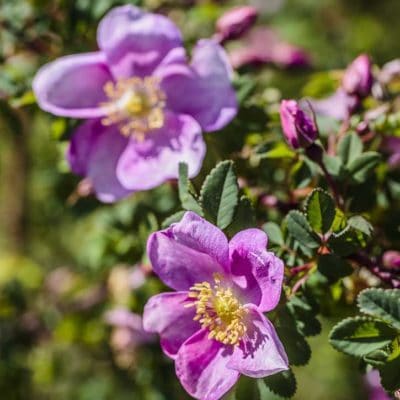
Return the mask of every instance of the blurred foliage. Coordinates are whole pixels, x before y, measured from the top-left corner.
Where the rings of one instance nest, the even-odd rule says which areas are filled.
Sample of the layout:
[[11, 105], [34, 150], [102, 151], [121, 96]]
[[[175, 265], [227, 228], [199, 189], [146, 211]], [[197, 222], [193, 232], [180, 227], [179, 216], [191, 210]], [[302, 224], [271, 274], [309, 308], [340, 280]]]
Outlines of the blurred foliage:
[[[111, 328], [104, 323], [104, 311], [122, 304], [140, 314], [147, 298], [162, 286], [154, 276], [148, 277], [144, 285], [134, 290], [126, 284], [126, 277], [135, 263], [146, 265], [145, 245], [148, 234], [157, 229], [172, 214], [197, 205], [198, 193], [207, 208], [207, 190], [199, 192], [205, 178], [218, 161], [235, 158], [239, 187], [229, 177], [229, 167], [208, 181], [229, 179], [235, 193], [234, 203], [235, 213], [216, 217], [214, 204], [204, 210], [231, 236], [237, 229], [232, 220], [262, 223], [276, 249], [286, 248], [281, 255], [290, 267], [318, 256], [318, 271], [308, 280], [305, 291], [320, 302], [323, 329], [320, 336], [303, 339], [314, 329], [320, 329], [314, 310], [306, 309], [306, 322], [318, 325], [287, 326], [281, 321], [281, 328], [301, 337], [305, 348], [317, 349], [306, 367], [294, 367], [298, 389], [294, 399], [364, 399], [365, 394], [356, 365], [330, 347], [326, 338], [334, 322], [357, 312], [351, 304], [355, 296], [366, 285], [361, 273], [344, 285], [336, 282], [339, 276], [329, 276], [329, 260], [315, 253], [321, 243], [314, 241], [323, 226], [338, 223], [341, 238], [357, 241], [358, 247], [368, 244], [371, 255], [383, 248], [400, 246], [400, 173], [388, 170], [383, 163], [361, 183], [346, 181], [351, 211], [359, 217], [366, 211], [379, 239], [370, 244], [365, 221], [341, 226], [339, 209], [331, 209], [331, 221], [320, 221], [317, 199], [312, 201], [313, 211], [300, 206], [318, 179], [316, 166], [305, 157], [297, 155], [282, 142], [276, 106], [281, 97], [322, 96], [332, 91], [339, 79], [336, 71], [324, 72], [329, 69], [341, 69], [360, 52], [368, 52], [379, 65], [400, 55], [399, 1], [339, 0], [252, 0], [263, 11], [259, 23], [274, 27], [283, 38], [308, 50], [312, 56], [314, 70], [282, 70], [268, 66], [245, 69], [234, 79], [242, 105], [237, 119], [220, 133], [206, 136], [208, 151], [202, 171], [189, 188], [183, 170], [179, 184], [171, 182], [151, 191], [137, 194], [115, 205], [102, 205], [96, 199], [79, 195], [79, 179], [69, 172], [64, 157], [67, 140], [77, 123], [43, 113], [37, 108], [31, 89], [31, 81], [39, 66], [62, 55], [96, 49], [95, 33], [99, 19], [113, 6], [130, 3], [168, 14], [180, 27], [189, 48], [198, 38], [212, 36], [216, 18], [229, 8], [245, 1], [174, 0], [1, 0], [0, 5], [0, 218], [0, 394], [6, 400], [35, 399], [83, 400], [130, 399], [156, 400], [188, 398], [176, 379], [172, 362], [162, 355], [157, 343], [142, 346], [121, 366], [110, 340]], [[394, 117], [376, 121], [376, 130], [399, 135], [400, 125]], [[323, 132], [337, 129], [337, 123], [328, 119], [320, 121]], [[296, 259], [288, 250], [297, 236], [301, 236]], [[287, 316], [305, 311], [292, 305], [282, 313]], [[276, 398], [263, 386], [265, 398]], [[338, 248], [343, 249], [343, 242], [332, 236]], [[293, 212], [286, 216], [292, 208], [304, 209], [305, 213]], [[371, 143], [371, 150], [376, 151], [380, 143]], [[344, 264], [341, 276], [349, 275]], [[221, 201], [232, 202], [222, 195]]]

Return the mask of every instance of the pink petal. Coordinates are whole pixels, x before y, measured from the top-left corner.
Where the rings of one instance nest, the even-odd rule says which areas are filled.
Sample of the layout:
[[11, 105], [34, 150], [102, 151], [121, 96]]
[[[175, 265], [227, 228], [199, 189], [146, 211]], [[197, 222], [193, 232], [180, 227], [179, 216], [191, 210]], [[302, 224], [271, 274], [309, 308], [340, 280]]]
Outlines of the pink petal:
[[103, 126], [100, 120], [88, 120], [78, 127], [71, 140], [69, 151], [67, 156], [73, 171], [77, 173], [85, 175], [91, 182], [98, 198], [104, 202], [112, 202], [129, 195], [132, 191], [122, 186], [117, 179], [116, 172], [116, 166], [121, 155], [127, 144], [127, 139], [121, 135], [116, 126]]
[[272, 253], [266, 251], [267, 241], [267, 237], [265, 233], [258, 229], [247, 229], [236, 234], [231, 240], [229, 244], [231, 271], [235, 282], [242, 290], [242, 296], [249, 302], [257, 305], [261, 311], [269, 311], [276, 307], [279, 301], [282, 288], [283, 276], [284, 269], [283, 262]]
[[176, 290], [187, 290], [196, 283], [207, 281], [212, 282], [214, 273], [226, 274], [228, 262], [228, 245], [227, 240], [223, 232], [193, 212], [187, 212], [179, 223], [174, 224], [167, 229], [152, 234], [148, 240], [147, 251], [155, 273], [162, 279], [165, 284]]
[[215, 42], [211, 40], [201, 40], [194, 49], [191, 67], [173, 65], [158, 72], [162, 80], [161, 85], [167, 95], [167, 107], [175, 112], [188, 114], [197, 120], [205, 132], [219, 130], [230, 122], [236, 115], [238, 106], [235, 93], [232, 87], [231, 80], [232, 71], [224, 50]]
[[100, 49], [105, 52], [108, 61], [115, 76], [119, 78], [125, 77], [151, 75], [152, 72], [171, 49], [178, 47], [182, 47], [182, 38], [179, 30], [172, 21], [163, 15], [148, 13], [132, 5], [118, 7], [113, 8], [103, 19], [99, 25], [97, 38]]
[[227, 366], [245, 375], [255, 378], [262, 378], [288, 369], [288, 358], [281, 342], [271, 322], [253, 305], [247, 306], [249, 323], [246, 337], [240, 345], [235, 347], [234, 355], [230, 360]]
[[208, 339], [208, 331], [201, 330], [188, 339], [181, 347], [178, 353], [175, 361], [176, 373], [181, 383], [187, 392], [196, 399], [207, 400], [219, 400], [225, 393], [229, 391], [239, 378], [239, 373], [232, 369], [226, 368], [232, 353], [232, 347], [227, 347], [217, 341]]
[[193, 320], [195, 313], [195, 307], [186, 308], [184, 304], [187, 304], [188, 292], [175, 292], [173, 293], [163, 293], [152, 297], [147, 303], [144, 310], [143, 319], [143, 325], [145, 330], [149, 332], [154, 332], [160, 334], [161, 340], [161, 345], [165, 354], [172, 358], [175, 356], [182, 344], [191, 336], [200, 329], [200, 324]]
[[42, 67], [36, 75], [33, 81], [33, 89], [39, 105], [43, 109], [56, 115], [77, 118], [94, 118], [104, 116], [104, 111], [100, 106], [101, 103], [107, 101], [103, 88], [106, 83], [113, 80], [113, 78], [102, 53], [98, 52], [68, 56], [60, 58]]
[[124, 187], [133, 190], [145, 190], [153, 188], [170, 179], [176, 179], [178, 175], [179, 162], [186, 162], [189, 167], [189, 176], [193, 177], [197, 175], [201, 167], [206, 150], [205, 144], [203, 140], [200, 127], [194, 119], [186, 115], [176, 115], [168, 112], [163, 128], [146, 133], [143, 141], [138, 141], [134, 138], [131, 139], [122, 153], [117, 166], [117, 175], [119, 180]]

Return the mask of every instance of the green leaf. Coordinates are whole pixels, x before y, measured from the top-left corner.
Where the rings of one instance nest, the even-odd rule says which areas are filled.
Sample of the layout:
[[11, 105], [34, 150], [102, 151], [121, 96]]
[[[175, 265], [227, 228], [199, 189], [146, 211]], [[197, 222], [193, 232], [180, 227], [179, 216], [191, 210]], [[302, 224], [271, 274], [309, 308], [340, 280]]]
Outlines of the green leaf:
[[239, 381], [236, 386], [235, 391], [235, 395], [234, 399], [237, 400], [245, 400], [252, 399], [256, 400], [260, 399], [260, 396], [258, 386], [255, 380], [243, 375], [242, 375], [239, 380]]
[[287, 308], [294, 318], [296, 323], [297, 329], [302, 335], [307, 336], [313, 336], [318, 335], [321, 331], [321, 324], [316, 317], [316, 311], [303, 297], [297, 296], [293, 296], [287, 304]]
[[296, 379], [294, 374], [290, 369], [279, 373], [271, 375], [263, 379], [265, 384], [271, 391], [280, 396], [284, 398], [289, 398], [293, 397], [296, 391], [297, 387]]
[[352, 216], [348, 221], [348, 225], [357, 230], [362, 232], [363, 233], [368, 236], [371, 236], [373, 229], [372, 225], [363, 217], [361, 216]]
[[363, 360], [367, 363], [373, 366], [378, 367], [384, 365], [387, 361], [389, 354], [387, 351], [380, 349], [375, 351], [374, 351], [363, 357]]
[[361, 312], [384, 320], [395, 328], [400, 330], [400, 289], [387, 289], [387, 290], [376, 288], [369, 288], [361, 292], [358, 297], [358, 305]]
[[282, 141], [281, 142], [277, 142], [274, 147], [274, 148], [260, 155], [261, 160], [262, 159], [280, 159], [287, 158], [291, 159], [295, 157], [296, 153], [287, 145]]
[[340, 177], [343, 173], [343, 166], [342, 162], [340, 158], [336, 156], [331, 156], [324, 154], [323, 157], [323, 162], [329, 173], [331, 175], [334, 177]]
[[341, 231], [346, 227], [347, 221], [345, 214], [340, 210], [341, 209], [336, 208], [335, 213], [335, 217], [331, 227], [331, 230], [335, 233], [337, 233]]
[[232, 236], [241, 230], [254, 227], [256, 225], [256, 221], [255, 212], [253, 207], [250, 201], [246, 196], [242, 196], [239, 201], [232, 222], [227, 229], [228, 235]]
[[[263, 380], [264, 379], [257, 379], [257, 384], [259, 392], [259, 399], [262, 400], [280, 400], [283, 398], [282, 397], [277, 395], [270, 390], [265, 384]], [[246, 400], [250, 400], [248, 397]]]
[[351, 227], [347, 226], [345, 229], [337, 234], [333, 234], [329, 239], [328, 244], [332, 251], [344, 257], [349, 255], [358, 249], [362, 246], [356, 233]]
[[320, 242], [318, 236], [313, 233], [306, 218], [304, 214], [296, 210], [289, 211], [287, 218], [287, 227], [289, 232], [293, 238], [306, 247], [311, 248], [317, 248], [320, 246]]
[[186, 211], [178, 211], [165, 219], [162, 223], [161, 225], [163, 229], [167, 228], [168, 227], [173, 223], [179, 222], [183, 217]]
[[349, 174], [353, 180], [359, 183], [363, 182], [366, 178], [369, 173], [376, 167], [379, 162], [381, 158], [380, 154], [376, 152], [365, 152], [358, 157], [352, 160], [349, 164], [347, 169]]
[[281, 229], [279, 225], [273, 222], [268, 222], [263, 225], [262, 228], [266, 233], [268, 237], [269, 242], [271, 242], [279, 245], [283, 245], [284, 241]]
[[311, 349], [308, 343], [304, 337], [295, 329], [285, 326], [277, 328], [277, 333], [283, 344], [287, 354], [290, 364], [296, 366], [302, 366], [306, 365], [309, 361], [311, 357]]
[[344, 137], [338, 144], [338, 154], [342, 161], [344, 165], [348, 165], [359, 156], [361, 155], [363, 149], [363, 145], [361, 140], [356, 133], [352, 132]]
[[280, 306], [277, 312], [276, 328], [278, 335], [282, 342], [287, 354], [289, 361], [291, 365], [300, 366], [305, 365], [308, 363], [311, 356], [311, 350], [309, 345], [304, 336], [300, 333], [295, 319], [287, 306]]
[[241, 104], [253, 93], [255, 88], [256, 88], [256, 83], [254, 79], [252, 79], [252, 77], [248, 75], [243, 75], [245, 76], [239, 76], [235, 79], [233, 83], [236, 90], [236, 93], [239, 104]]
[[353, 318], [348, 318], [342, 321], [334, 327], [330, 333], [330, 342], [335, 349], [349, 355], [360, 357], [367, 355], [372, 352], [381, 349], [390, 344], [392, 340], [396, 337], [397, 332], [383, 322], [363, 317], [357, 317]]
[[232, 222], [239, 199], [238, 200], [239, 187], [238, 189], [237, 179], [233, 169], [233, 161], [223, 161], [218, 164], [210, 173], [205, 180], [201, 192], [201, 201], [206, 218], [222, 229], [225, 229]]
[[388, 391], [392, 392], [400, 389], [400, 356], [392, 361], [387, 363], [383, 367], [378, 368], [380, 373], [381, 381], [382, 386]]
[[202, 216], [203, 214], [200, 204], [197, 201], [195, 197], [195, 192], [188, 178], [188, 165], [185, 163], [179, 163], [179, 179], [178, 183], [179, 197], [181, 202], [182, 208], [189, 211], [193, 211]]
[[306, 211], [307, 219], [311, 226], [316, 232], [321, 233], [326, 233], [331, 227], [335, 217], [335, 204], [331, 196], [326, 192], [321, 189], [317, 188], [310, 195], [307, 199], [306, 204]]
[[312, 181], [313, 175], [312, 164], [306, 159], [302, 159], [297, 162], [290, 171], [291, 181], [295, 188], [303, 188], [307, 186]]
[[318, 268], [319, 272], [328, 278], [330, 282], [334, 282], [343, 277], [350, 275], [353, 271], [353, 269], [349, 263], [335, 254], [328, 254], [324, 255], [321, 255], [318, 260]]

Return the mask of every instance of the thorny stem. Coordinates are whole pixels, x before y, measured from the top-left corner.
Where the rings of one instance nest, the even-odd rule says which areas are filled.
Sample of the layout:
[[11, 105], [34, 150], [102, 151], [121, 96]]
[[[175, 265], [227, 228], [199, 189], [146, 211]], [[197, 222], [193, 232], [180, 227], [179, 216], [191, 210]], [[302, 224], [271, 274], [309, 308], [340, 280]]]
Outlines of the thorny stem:
[[310, 277], [309, 270], [305, 275], [296, 282], [291, 291], [291, 293], [290, 297], [294, 296], [295, 294], [300, 288], [308, 279]]
[[290, 271], [291, 275], [294, 276], [301, 272], [309, 270], [312, 266], [312, 264], [310, 263], [306, 263], [306, 264], [291, 268]]
[[319, 164], [324, 174], [328, 184], [330, 187], [332, 191], [335, 201], [340, 209], [343, 209], [343, 200], [340, 195], [336, 184], [331, 175], [330, 175], [323, 162], [321, 161]]
[[314, 143], [306, 149], [306, 153], [309, 158], [317, 164], [321, 169], [333, 194], [335, 201], [340, 209], [343, 209], [343, 201], [339, 193], [339, 191], [334, 180], [328, 171], [323, 161], [324, 149], [319, 145]]
[[400, 287], [400, 273], [397, 271], [389, 271], [381, 266], [375, 259], [370, 259], [365, 253], [360, 252], [350, 256], [349, 259], [355, 262], [361, 266], [366, 268], [381, 280], [391, 286], [391, 287], [399, 289]]

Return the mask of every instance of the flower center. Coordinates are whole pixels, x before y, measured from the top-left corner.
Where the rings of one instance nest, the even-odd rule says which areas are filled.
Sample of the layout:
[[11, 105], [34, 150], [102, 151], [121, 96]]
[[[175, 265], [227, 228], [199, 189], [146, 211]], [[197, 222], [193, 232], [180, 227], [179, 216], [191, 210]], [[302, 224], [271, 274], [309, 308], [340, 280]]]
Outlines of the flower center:
[[221, 279], [219, 275], [215, 273], [214, 278], [214, 286], [207, 282], [197, 283], [189, 290], [189, 297], [194, 301], [186, 305], [187, 307], [196, 306], [196, 312], [194, 319], [200, 322], [201, 327], [209, 330], [209, 338], [222, 342], [224, 344], [237, 345], [245, 334], [247, 330], [244, 320], [246, 310], [241, 304], [235, 296], [231, 288], [225, 287], [221, 284]]
[[134, 78], [120, 79], [115, 83], [111, 82], [107, 82], [104, 87], [104, 91], [110, 100], [100, 104], [105, 108], [107, 115], [102, 121], [103, 125], [107, 126], [115, 124], [119, 124], [121, 133], [125, 136], [133, 136], [139, 140], [143, 140], [145, 135], [149, 131], [163, 127], [165, 118], [164, 112], [166, 96], [160, 87], [158, 78], [152, 77], [147, 77], [143, 78], [133, 77]]

